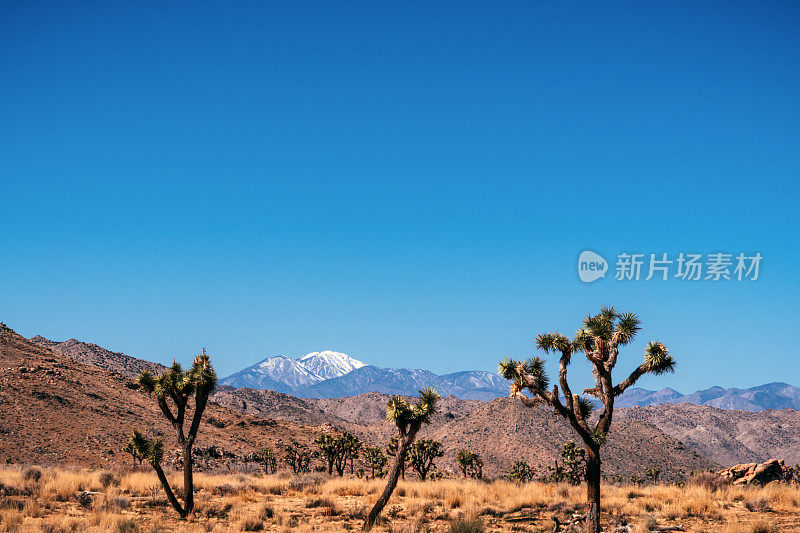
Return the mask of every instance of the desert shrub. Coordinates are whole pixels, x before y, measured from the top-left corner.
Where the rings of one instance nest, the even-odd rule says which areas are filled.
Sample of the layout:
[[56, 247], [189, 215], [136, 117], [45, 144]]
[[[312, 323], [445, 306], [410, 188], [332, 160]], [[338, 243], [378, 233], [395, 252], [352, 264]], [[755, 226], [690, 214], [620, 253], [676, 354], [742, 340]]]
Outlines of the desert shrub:
[[212, 494], [217, 495], [224, 496], [228, 496], [238, 494], [241, 490], [240, 488], [228, 483], [216, 486], [212, 490]]
[[712, 491], [718, 490], [727, 485], [728, 483], [721, 477], [711, 472], [700, 472], [691, 476], [687, 482], [691, 485], [700, 486]]
[[451, 522], [450, 526], [448, 530], [451, 533], [482, 533], [486, 530], [483, 521], [476, 517], [470, 517], [468, 518], [459, 518]]
[[751, 512], [765, 512], [770, 510], [769, 501], [765, 498], [757, 498], [759, 499], [746, 500], [744, 503], [745, 508]]
[[24, 502], [19, 500], [13, 499], [2, 499], [0, 502], [0, 510], [7, 510], [22, 511], [24, 507]]
[[367, 510], [365, 506], [361, 505], [350, 510], [348, 516], [350, 520], [363, 520], [367, 515]]
[[139, 533], [140, 529], [136, 521], [132, 519], [126, 519], [118, 522], [116, 526], [116, 533]]
[[22, 476], [23, 480], [32, 482], [37, 483], [41, 480], [42, 472], [37, 468], [29, 468], [24, 471]]
[[259, 513], [258, 518], [262, 520], [268, 520], [273, 518], [275, 513], [274, 514], [274, 509], [270, 506], [264, 506]]
[[396, 518], [402, 510], [402, 506], [396, 504], [391, 506], [387, 509], [386, 514], [389, 518]]
[[460, 508], [462, 503], [460, 494], [450, 494], [447, 498], [447, 505], [452, 509], [456, 509]]
[[775, 526], [771, 524], [764, 522], [759, 522], [751, 526], [750, 533], [778, 533], [779, 529]]
[[330, 499], [324, 498], [314, 498], [306, 502], [306, 508], [335, 507], [335, 505]]
[[120, 486], [120, 479], [111, 473], [107, 472], [102, 472], [99, 477], [99, 481], [103, 488], [105, 489], [111, 486]]
[[226, 518], [234, 506], [230, 502], [224, 505], [220, 504], [214, 505], [209, 506], [205, 511], [206, 517], [211, 518]]
[[91, 509], [93, 502], [92, 495], [85, 491], [80, 493], [80, 494], [77, 498], [78, 503], [82, 508], [87, 509]]
[[241, 531], [264, 531], [264, 523], [260, 520], [253, 518], [244, 520], [241, 524]]

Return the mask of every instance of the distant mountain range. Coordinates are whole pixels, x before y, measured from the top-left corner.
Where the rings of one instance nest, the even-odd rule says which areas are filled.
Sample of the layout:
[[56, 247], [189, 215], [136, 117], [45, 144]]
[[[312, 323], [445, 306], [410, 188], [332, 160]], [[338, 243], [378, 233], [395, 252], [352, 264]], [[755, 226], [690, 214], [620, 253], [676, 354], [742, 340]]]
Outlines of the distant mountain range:
[[627, 391], [616, 400], [616, 405], [623, 407], [628, 407], [685, 403], [710, 406], [722, 409], [750, 411], [755, 412], [770, 409], [791, 409], [800, 410], [800, 388], [781, 382], [775, 382], [746, 389], [714, 387], [698, 391], [688, 395], [684, 395], [671, 388], [665, 388], [658, 391], [654, 391], [638, 388], [632, 388]]
[[440, 375], [423, 369], [383, 368], [370, 365], [342, 353], [331, 351], [313, 352], [298, 358], [282, 355], [269, 357], [221, 380], [221, 384], [239, 388], [265, 389], [307, 398], [335, 398], [373, 392], [396, 395], [415, 395], [419, 389], [430, 387], [445, 396], [452, 395], [462, 399], [488, 400], [508, 395], [509, 383], [496, 375], [485, 371], [469, 371]]
[[[342, 353], [331, 351], [319, 351], [294, 359], [285, 355], [269, 357], [221, 380], [221, 384], [237, 388], [248, 388], [274, 391], [302, 398], [338, 398], [373, 392], [395, 395], [415, 395], [419, 388], [432, 387], [444, 396], [452, 395], [461, 399], [486, 401], [508, 395], [509, 383], [493, 373], [482, 371], [465, 371], [441, 375], [422, 369], [381, 368], [367, 364]], [[685, 395], [670, 387], [655, 391], [639, 388], [630, 388], [615, 401], [618, 407], [636, 407], [686, 403], [723, 409], [757, 412], [766, 410], [791, 409], [800, 410], [800, 388], [781, 382], [776, 382], [745, 389], [713, 387]], [[134, 377], [142, 370], [161, 371], [164, 366], [107, 350], [97, 345], [72, 339], [62, 342], [52, 341], [40, 336], [29, 339], [42, 347], [58, 352], [81, 362]]]

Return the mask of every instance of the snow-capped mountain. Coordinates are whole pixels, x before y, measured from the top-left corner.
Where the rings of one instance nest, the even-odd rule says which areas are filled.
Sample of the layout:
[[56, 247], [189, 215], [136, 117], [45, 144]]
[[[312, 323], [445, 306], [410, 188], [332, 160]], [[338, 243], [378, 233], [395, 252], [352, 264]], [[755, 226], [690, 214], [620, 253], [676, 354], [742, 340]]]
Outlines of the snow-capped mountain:
[[343, 353], [332, 351], [319, 351], [294, 359], [286, 355], [270, 357], [223, 379], [220, 384], [241, 388], [266, 389], [306, 398], [330, 398], [355, 395], [375, 391], [389, 394], [414, 395], [422, 388], [433, 388], [443, 396], [453, 395], [463, 399], [474, 399], [487, 400], [508, 395], [509, 383], [496, 375], [486, 371], [468, 371], [439, 376], [432, 372], [420, 369], [382, 368], [368, 365]]
[[330, 351], [311, 352], [297, 360], [286, 355], [272, 356], [223, 379], [221, 383], [239, 388], [244, 387], [275, 390], [279, 392], [294, 393], [325, 380], [342, 376], [356, 369], [362, 367], [366, 364], [342, 353]]
[[319, 352], [312, 352], [300, 358], [299, 363], [316, 375], [323, 379], [328, 379], [342, 376], [351, 372], [356, 369], [366, 366], [366, 364], [342, 353], [330, 351], [323, 351]]

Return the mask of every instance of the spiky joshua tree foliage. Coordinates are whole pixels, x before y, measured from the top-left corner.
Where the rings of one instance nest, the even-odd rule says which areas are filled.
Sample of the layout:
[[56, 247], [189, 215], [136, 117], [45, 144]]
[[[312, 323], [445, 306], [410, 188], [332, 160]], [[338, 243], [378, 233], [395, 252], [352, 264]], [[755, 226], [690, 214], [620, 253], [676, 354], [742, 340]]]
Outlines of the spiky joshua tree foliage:
[[[182, 449], [184, 482], [183, 493], [185, 501], [181, 504], [170, 486], [161, 466], [163, 455], [163, 441], [160, 437], [148, 439], [138, 431], [134, 431], [131, 441], [141, 457], [151, 464], [157, 475], [171, 504], [183, 519], [194, 511], [192, 458], [192, 450], [209, 396], [216, 386], [217, 378], [209, 357], [203, 348], [202, 353], [196, 357], [191, 368], [185, 371], [176, 361], [163, 375], [155, 377], [148, 371], [142, 372], [137, 380], [144, 391], [155, 396], [162, 413], [175, 429], [178, 443]], [[194, 397], [194, 406], [188, 431], [185, 427], [188, 403]]]
[[383, 492], [371, 510], [364, 523], [363, 530], [368, 531], [372, 529], [380, 513], [387, 503], [397, 484], [402, 466], [404, 464], [407, 452], [412, 445], [422, 425], [430, 422], [431, 416], [435, 413], [439, 395], [432, 389], [419, 390], [419, 397], [413, 405], [401, 398], [396, 396], [391, 398], [387, 405], [387, 420], [395, 424], [398, 432], [398, 440], [397, 449], [392, 461], [386, 486]]
[[[511, 381], [510, 396], [520, 397], [525, 404], [532, 407], [545, 403], [567, 420], [581, 438], [586, 452], [586, 470], [588, 510], [586, 530], [591, 533], [599, 533], [601, 463], [600, 450], [611, 427], [615, 399], [645, 374], [661, 374], [674, 371], [675, 361], [665, 345], [657, 341], [650, 342], [645, 349], [643, 362], [623, 381], [614, 386], [611, 374], [616, 365], [620, 347], [631, 343], [640, 329], [640, 321], [634, 313], [619, 313], [612, 307], [603, 307], [597, 315], [588, 315], [572, 339], [557, 332], [538, 334], [536, 341], [537, 348], [545, 352], [559, 354], [558, 384], [549, 389], [550, 382], [544, 367], [545, 361], [537, 356], [523, 362], [506, 359], [499, 364], [500, 375]], [[582, 352], [591, 366], [595, 385], [583, 391], [584, 395], [593, 396], [600, 404], [602, 410], [594, 423], [589, 420], [595, 405], [588, 397], [573, 394], [567, 380], [567, 370], [576, 352]]]

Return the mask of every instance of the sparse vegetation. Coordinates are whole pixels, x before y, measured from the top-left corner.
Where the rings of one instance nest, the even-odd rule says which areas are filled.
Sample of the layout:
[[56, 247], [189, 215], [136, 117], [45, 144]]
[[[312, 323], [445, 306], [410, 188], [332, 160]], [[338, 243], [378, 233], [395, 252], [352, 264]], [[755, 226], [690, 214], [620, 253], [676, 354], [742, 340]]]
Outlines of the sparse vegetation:
[[[544, 360], [536, 356], [523, 363], [509, 359], [503, 360], [499, 366], [501, 375], [512, 382], [510, 395], [520, 397], [525, 404], [532, 407], [547, 404], [570, 423], [582, 440], [586, 451], [587, 511], [586, 532], [600, 533], [601, 446], [605, 443], [612, 422], [615, 398], [629, 388], [642, 376], [649, 373], [656, 375], [674, 371], [675, 361], [664, 344], [657, 341], [650, 342], [645, 349], [644, 360], [626, 379], [616, 385], [612, 382], [612, 372], [617, 363], [619, 348], [631, 342], [640, 329], [640, 322], [634, 313], [619, 313], [612, 307], [603, 307], [597, 315], [588, 315], [572, 339], [557, 332], [538, 334], [537, 347], [547, 353], [555, 352], [560, 354], [558, 377], [558, 384], [549, 389], [550, 382], [544, 367]], [[583, 352], [591, 366], [595, 382], [594, 387], [585, 390], [584, 394], [594, 397], [602, 405], [602, 412], [590, 426], [590, 417], [597, 404], [585, 396], [573, 394], [567, 379], [567, 370], [576, 352]], [[523, 391], [528, 391], [532, 397], [524, 396]]]
[[[29, 493], [30, 484], [24, 480], [25, 467], [0, 467], [0, 484], [9, 496], [0, 499], [0, 530], [37, 531], [118, 531], [133, 532], [175, 531], [179, 532], [257, 530], [285, 531], [296, 527], [299, 531], [338, 531], [357, 529], [363, 522], [371, 503], [383, 487], [380, 480], [332, 477], [305, 474], [303, 483], [293, 483], [294, 478], [285, 472], [269, 475], [195, 473], [197, 511], [189, 522], [181, 521], [177, 514], [164, 512], [169, 506], [158, 488], [159, 482], [154, 471], [114, 472], [121, 484], [98, 491], [103, 471], [41, 468], [40, 484]], [[419, 527], [433, 531], [482, 531], [524, 530], [552, 531], [554, 515], [563, 523], [585, 512], [585, 496], [579, 487], [533, 481], [522, 485], [502, 480], [484, 482], [463, 478], [460, 471], [456, 479], [443, 479], [435, 484], [400, 480], [386, 511], [390, 528], [396, 531], [412, 531]], [[725, 486], [716, 490], [697, 485], [675, 486], [652, 484], [640, 487], [604, 485], [603, 505], [608, 514], [602, 525], [611, 532], [616, 519], [609, 516], [624, 516], [634, 531], [644, 531], [644, 525], [663, 527], [682, 525], [686, 531], [737, 533], [792, 531], [800, 529], [800, 487], [796, 484], [773, 484], [765, 487]], [[166, 472], [171, 481], [180, 477], [180, 472]], [[80, 501], [85, 489], [96, 493], [84, 497], [85, 507]]]

